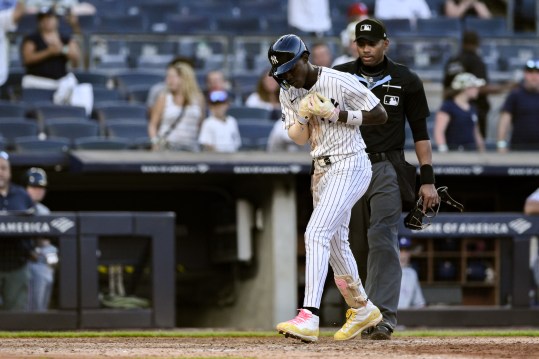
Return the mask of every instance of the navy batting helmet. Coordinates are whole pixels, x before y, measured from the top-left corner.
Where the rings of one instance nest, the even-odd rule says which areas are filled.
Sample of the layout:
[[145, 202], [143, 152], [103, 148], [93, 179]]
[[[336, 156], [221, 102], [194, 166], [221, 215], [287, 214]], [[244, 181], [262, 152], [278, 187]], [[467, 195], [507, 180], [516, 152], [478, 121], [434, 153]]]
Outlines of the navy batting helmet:
[[268, 54], [268, 59], [272, 67], [269, 74], [271, 76], [276, 80], [283, 89], [288, 90], [290, 86], [282, 77], [282, 75], [291, 70], [304, 53], [310, 54], [304, 42], [297, 36], [292, 34], [291, 34], [282, 36], [269, 47]]
[[45, 171], [41, 168], [33, 167], [26, 172], [26, 184], [27, 186], [36, 187], [41, 187], [46, 188], [48, 184], [47, 180], [47, 176]]

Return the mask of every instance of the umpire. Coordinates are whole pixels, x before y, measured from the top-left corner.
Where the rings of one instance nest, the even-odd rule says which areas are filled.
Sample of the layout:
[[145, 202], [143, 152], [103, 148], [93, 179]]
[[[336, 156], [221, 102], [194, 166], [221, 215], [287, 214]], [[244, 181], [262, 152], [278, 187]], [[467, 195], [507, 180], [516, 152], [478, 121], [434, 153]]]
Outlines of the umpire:
[[412, 131], [415, 144], [415, 150], [420, 166], [420, 183], [419, 195], [423, 198], [423, 210], [440, 202], [434, 183], [434, 174], [432, 164], [432, 150], [426, 123], [426, 119], [430, 114], [423, 85], [418, 76], [405, 66], [394, 62], [385, 55], [390, 44], [384, 24], [376, 19], [366, 19], [356, 25], [356, 44], [359, 57], [354, 61], [335, 66], [335, 69], [353, 74], [380, 99], [388, 115], [388, 120], [384, 125], [360, 127], [367, 146], [367, 151], [372, 164], [373, 176], [367, 192], [356, 205], [356, 211], [361, 210], [357, 224], [361, 233], [357, 246], [360, 268], [360, 274], [366, 285], [366, 291], [372, 301], [382, 311], [383, 321], [375, 327], [362, 333], [362, 338], [378, 340], [390, 339], [397, 322], [396, 314], [398, 304], [402, 271], [399, 263], [398, 228], [403, 204], [410, 206], [414, 203], [416, 195], [415, 186], [415, 167], [407, 163], [404, 158], [405, 126], [406, 119]]

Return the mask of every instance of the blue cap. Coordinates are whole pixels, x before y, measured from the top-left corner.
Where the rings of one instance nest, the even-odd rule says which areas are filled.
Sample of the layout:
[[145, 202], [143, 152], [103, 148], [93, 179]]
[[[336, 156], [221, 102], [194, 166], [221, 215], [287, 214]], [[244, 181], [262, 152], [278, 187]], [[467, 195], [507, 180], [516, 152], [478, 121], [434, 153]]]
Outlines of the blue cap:
[[412, 240], [406, 237], [402, 237], [400, 238], [399, 239], [399, 247], [402, 249], [406, 249], [411, 247], [412, 245]]

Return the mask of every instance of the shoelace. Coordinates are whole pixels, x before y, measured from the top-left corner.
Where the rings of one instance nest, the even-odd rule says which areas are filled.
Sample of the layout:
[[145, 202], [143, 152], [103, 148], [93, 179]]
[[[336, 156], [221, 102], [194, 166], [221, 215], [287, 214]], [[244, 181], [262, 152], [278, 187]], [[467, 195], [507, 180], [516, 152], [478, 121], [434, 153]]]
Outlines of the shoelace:
[[[348, 309], [346, 313], [346, 318], [347, 320], [343, 327], [343, 329], [349, 327], [355, 318], [354, 314], [356, 313], [351, 309]], [[351, 317], [354, 316], [354, 318]]]
[[307, 321], [311, 318], [311, 315], [305, 311], [303, 310], [299, 310], [299, 314], [293, 319], [290, 322], [294, 324], [301, 324]]

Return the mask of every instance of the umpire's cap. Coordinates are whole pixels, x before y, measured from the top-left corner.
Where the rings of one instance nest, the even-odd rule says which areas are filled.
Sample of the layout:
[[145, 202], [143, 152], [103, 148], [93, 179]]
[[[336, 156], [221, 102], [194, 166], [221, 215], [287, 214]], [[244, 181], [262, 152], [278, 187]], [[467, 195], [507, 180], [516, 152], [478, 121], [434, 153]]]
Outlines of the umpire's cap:
[[387, 32], [385, 26], [381, 20], [369, 18], [361, 21], [356, 25], [356, 41], [361, 39], [365, 39], [369, 41], [376, 41], [383, 40], [387, 39]]
[[39, 187], [46, 188], [48, 184], [46, 172], [41, 168], [33, 167], [26, 172], [26, 185], [32, 187]]

